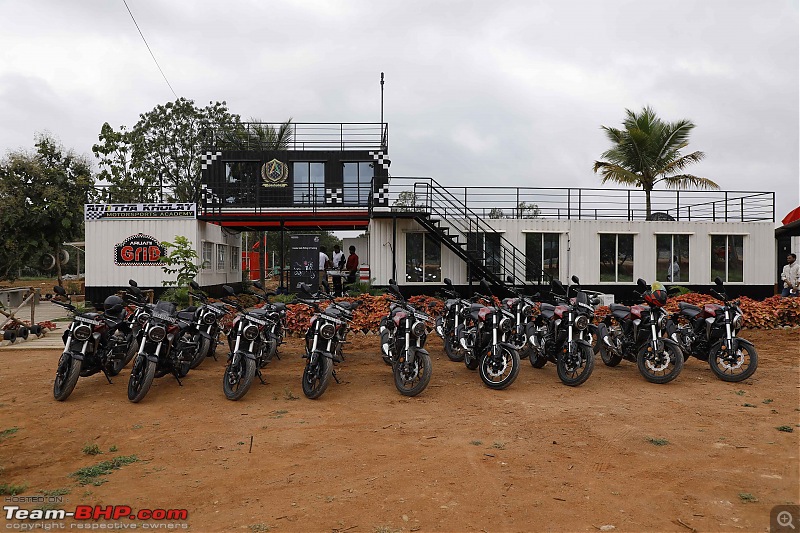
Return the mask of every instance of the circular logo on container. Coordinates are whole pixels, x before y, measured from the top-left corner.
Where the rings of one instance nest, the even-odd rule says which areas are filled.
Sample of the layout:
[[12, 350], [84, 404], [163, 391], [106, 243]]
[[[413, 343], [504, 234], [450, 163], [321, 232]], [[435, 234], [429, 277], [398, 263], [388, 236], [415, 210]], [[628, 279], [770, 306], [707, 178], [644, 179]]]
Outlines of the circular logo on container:
[[262, 185], [265, 187], [283, 187], [287, 186], [286, 182], [288, 175], [288, 169], [287, 165], [277, 159], [273, 159], [262, 166], [261, 171], [261, 175], [264, 183]]

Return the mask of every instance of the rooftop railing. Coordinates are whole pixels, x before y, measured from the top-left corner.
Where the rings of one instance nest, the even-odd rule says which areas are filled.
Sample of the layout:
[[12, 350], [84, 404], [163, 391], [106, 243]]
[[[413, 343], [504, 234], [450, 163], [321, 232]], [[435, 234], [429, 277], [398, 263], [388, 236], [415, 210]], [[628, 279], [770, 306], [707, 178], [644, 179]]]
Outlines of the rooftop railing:
[[[291, 130], [289, 142], [283, 149], [298, 151], [347, 150], [381, 150], [386, 152], [388, 148], [388, 123], [291, 123]], [[279, 131], [282, 123], [263, 123], [245, 122], [233, 125], [229, 128], [224, 127], [207, 130], [201, 137], [202, 148], [206, 150], [226, 150], [265, 151], [274, 150], [274, 142], [269, 131]]]

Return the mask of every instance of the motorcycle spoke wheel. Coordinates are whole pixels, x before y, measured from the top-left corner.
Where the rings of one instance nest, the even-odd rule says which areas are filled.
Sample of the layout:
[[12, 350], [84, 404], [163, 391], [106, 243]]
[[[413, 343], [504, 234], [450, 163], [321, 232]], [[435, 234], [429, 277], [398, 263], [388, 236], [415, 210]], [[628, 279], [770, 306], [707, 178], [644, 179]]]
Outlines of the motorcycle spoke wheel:
[[591, 346], [577, 345], [572, 353], [561, 353], [557, 362], [557, 372], [560, 379], [565, 385], [572, 386], [578, 386], [585, 382], [590, 376], [594, 367], [594, 354]]
[[310, 399], [317, 399], [322, 395], [329, 385], [332, 374], [332, 363], [330, 359], [320, 354], [314, 363], [307, 364], [304, 371], [302, 381], [302, 388], [305, 396]]
[[53, 390], [54, 398], [59, 401], [63, 401], [67, 399], [74, 389], [80, 373], [81, 362], [67, 353], [62, 353], [59, 360]]
[[729, 382], [740, 382], [752, 376], [757, 368], [758, 362], [758, 356], [755, 347], [749, 344], [739, 343], [736, 351], [731, 354], [718, 348], [715, 356], [708, 359], [712, 370], [719, 379]]
[[684, 358], [681, 350], [673, 345], [659, 342], [657, 351], [650, 350], [651, 346], [649, 343], [641, 348], [637, 356], [637, 365], [642, 376], [647, 380], [653, 383], [663, 384], [674, 380], [680, 373], [683, 367], [684, 362]]
[[234, 401], [241, 399], [247, 392], [252, 384], [256, 369], [255, 361], [246, 357], [241, 357], [237, 363], [230, 362], [227, 366], [223, 378], [223, 390], [227, 399]]
[[431, 360], [428, 354], [418, 353], [415, 358], [414, 362], [410, 365], [406, 365], [405, 362], [399, 362], [394, 365], [393, 370], [395, 384], [398, 391], [405, 396], [416, 396], [425, 389], [430, 381], [432, 370]]
[[128, 399], [134, 403], [138, 403], [147, 394], [155, 376], [156, 367], [156, 363], [148, 360], [145, 356], [137, 356], [134, 362], [129, 379], [128, 388]]
[[490, 388], [496, 390], [504, 389], [511, 385], [515, 380], [519, 372], [520, 360], [519, 353], [515, 350], [502, 346], [497, 348], [497, 353], [492, 355], [486, 355], [480, 358], [479, 373], [484, 384]]

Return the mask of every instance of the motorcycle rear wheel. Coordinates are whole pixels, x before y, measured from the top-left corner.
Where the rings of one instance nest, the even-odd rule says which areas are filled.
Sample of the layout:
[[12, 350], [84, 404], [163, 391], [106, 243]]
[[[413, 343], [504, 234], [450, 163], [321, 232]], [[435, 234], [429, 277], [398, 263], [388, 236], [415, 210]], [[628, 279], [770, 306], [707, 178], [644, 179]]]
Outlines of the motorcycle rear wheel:
[[430, 381], [432, 370], [431, 360], [429, 354], [417, 353], [413, 365], [406, 371], [405, 366], [405, 362], [398, 362], [393, 365], [394, 382], [397, 389], [400, 393], [406, 396], [416, 396], [426, 388]]
[[143, 399], [148, 392], [152, 384], [155, 375], [156, 367], [156, 363], [147, 359], [145, 355], [139, 355], [135, 358], [129, 379], [128, 390], [128, 399], [133, 403], [137, 403]]
[[229, 362], [226, 368], [223, 378], [223, 390], [227, 399], [234, 401], [241, 399], [247, 392], [252, 384], [256, 369], [255, 361], [242, 355], [236, 364]]
[[193, 341], [198, 343], [197, 350], [190, 364], [189, 369], [196, 369], [205, 359], [208, 355], [211, 347], [211, 339], [200, 335], [196, 334]]
[[310, 362], [305, 367], [302, 379], [302, 388], [305, 396], [310, 399], [317, 399], [323, 394], [329, 385], [332, 374], [332, 362], [330, 358], [319, 354], [313, 366]]
[[565, 385], [572, 386], [578, 386], [585, 382], [590, 376], [594, 367], [594, 354], [591, 346], [581, 345], [577, 345], [576, 349], [580, 350], [580, 354], [581, 364], [574, 368], [568, 368], [566, 359], [568, 354], [560, 354], [557, 361], [557, 371], [559, 378]]
[[597, 345], [596, 346], [603, 362], [606, 366], [613, 367], [617, 366], [622, 360], [622, 356], [615, 354], [605, 343], [604, 339], [608, 334], [608, 327], [603, 323], [598, 325]]
[[498, 353], [494, 357], [486, 355], [480, 358], [479, 374], [482, 380], [487, 387], [496, 390], [501, 390], [506, 388], [514, 382], [519, 372], [520, 362], [520, 357], [518, 351], [504, 346], [498, 346]]
[[464, 360], [464, 349], [459, 345], [457, 340], [455, 340], [455, 344], [453, 343], [454, 337], [450, 335], [445, 335], [443, 340], [444, 350], [448, 358], [452, 361], [456, 362], [460, 362]]
[[[758, 355], [755, 347], [749, 344], [740, 343], [737, 353], [736, 368], [722, 360], [723, 352], [718, 349], [714, 357], [709, 357], [709, 362], [711, 369], [719, 379], [728, 382], [740, 382], [751, 377], [756, 370], [758, 365]], [[743, 369], [741, 372], [732, 373], [733, 371]]]
[[547, 364], [548, 360], [543, 354], [537, 354], [532, 350], [529, 356], [530, 362], [533, 368], [541, 369]]
[[682, 350], [673, 345], [664, 343], [662, 357], [665, 356], [669, 358], [666, 368], [662, 370], [656, 370], [653, 368], [654, 360], [657, 356], [654, 352], [648, 351], [650, 344], [648, 343], [641, 348], [637, 355], [637, 365], [640, 372], [646, 380], [653, 383], [664, 384], [674, 380], [680, 373], [683, 367], [684, 361]]
[[79, 375], [81, 365], [81, 361], [73, 357], [68, 353], [62, 353], [58, 365], [53, 390], [54, 398], [59, 401], [63, 401], [67, 399], [75, 388]]

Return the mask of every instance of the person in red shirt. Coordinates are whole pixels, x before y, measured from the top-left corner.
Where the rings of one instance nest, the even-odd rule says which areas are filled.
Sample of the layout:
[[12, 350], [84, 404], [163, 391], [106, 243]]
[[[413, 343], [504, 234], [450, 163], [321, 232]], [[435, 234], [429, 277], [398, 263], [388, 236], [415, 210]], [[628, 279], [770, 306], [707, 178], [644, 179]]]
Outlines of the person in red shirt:
[[359, 266], [359, 256], [355, 253], [356, 249], [352, 244], [349, 248], [349, 255], [346, 262], [345, 269], [348, 273], [347, 279], [347, 283], [355, 283], [357, 280], [357, 274]]

